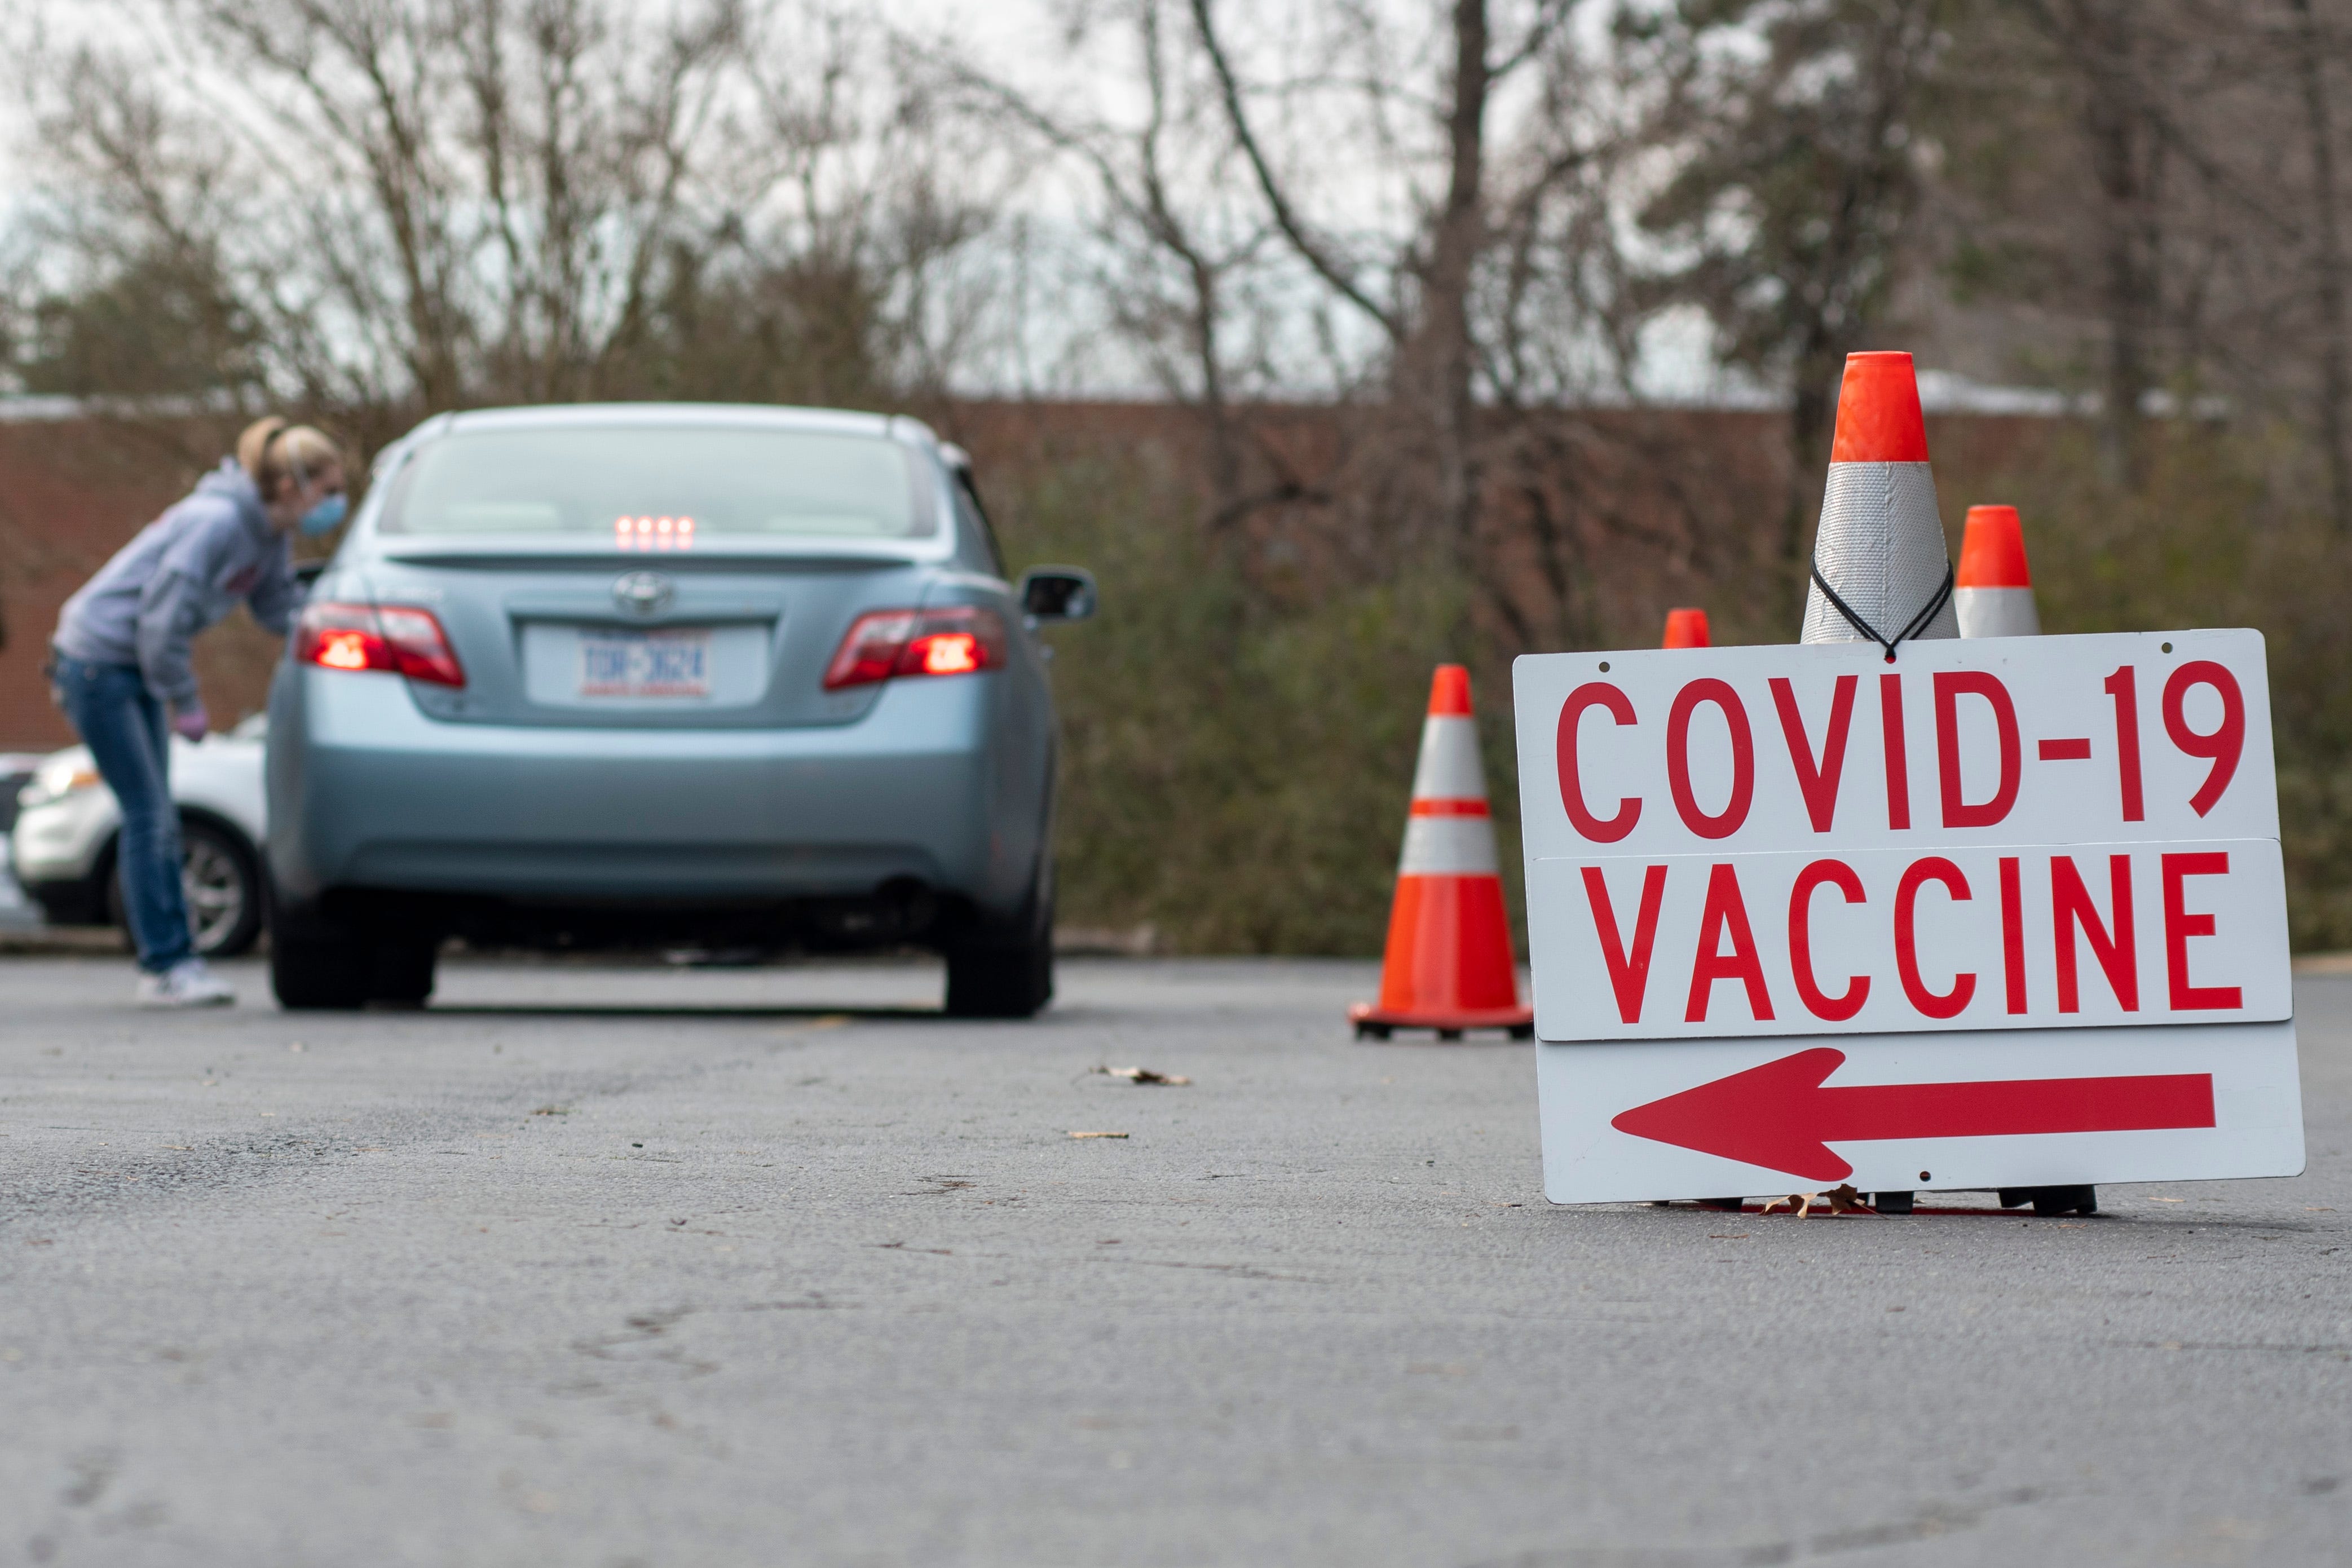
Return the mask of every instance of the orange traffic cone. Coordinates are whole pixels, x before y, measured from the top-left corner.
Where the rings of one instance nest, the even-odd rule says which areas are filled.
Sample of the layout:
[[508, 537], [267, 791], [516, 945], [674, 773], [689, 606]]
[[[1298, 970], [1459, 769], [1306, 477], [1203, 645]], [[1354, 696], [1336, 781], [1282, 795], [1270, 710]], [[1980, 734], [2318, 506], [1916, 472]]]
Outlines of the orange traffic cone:
[[1950, 600], [1954, 579], [1937, 507], [1912, 356], [1904, 352], [1856, 352], [1845, 361], [1801, 641], [1807, 643], [1864, 640], [1883, 645], [1891, 663], [1901, 641], [1958, 636]]
[[1954, 597], [1962, 638], [2038, 635], [2041, 629], [2017, 508], [2005, 506], [1972, 506], [1968, 512]]
[[1707, 612], [1702, 608], [1676, 608], [1668, 610], [1662, 645], [1665, 649], [1710, 647], [1711, 642]]
[[1442, 664], [1435, 670], [1420, 751], [1391, 914], [1379, 1003], [1353, 1005], [1348, 1011], [1358, 1038], [1387, 1039], [1398, 1028], [1433, 1028], [1441, 1039], [1454, 1040], [1470, 1028], [1505, 1028], [1515, 1039], [1532, 1037], [1532, 1013], [1521, 1002], [1465, 667]]

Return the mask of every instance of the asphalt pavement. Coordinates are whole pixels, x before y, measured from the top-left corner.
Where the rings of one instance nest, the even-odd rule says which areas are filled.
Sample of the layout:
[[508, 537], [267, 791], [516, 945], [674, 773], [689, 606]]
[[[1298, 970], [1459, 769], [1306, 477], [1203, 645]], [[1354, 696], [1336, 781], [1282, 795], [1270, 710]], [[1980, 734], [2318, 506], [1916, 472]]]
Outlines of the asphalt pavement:
[[[1057, 1009], [1034, 1024], [941, 1020], [935, 966], [713, 971], [451, 963], [429, 1012], [285, 1016], [255, 964], [229, 965], [244, 1005], [200, 1016], [135, 1013], [122, 960], [0, 959], [0, 1563], [278, 1564], [1429, 1564], [1435, 1568], [1713, 1568], [1737, 1564], [2341, 1563], [2352, 1558], [2352, 978], [2298, 983], [2311, 1172], [2295, 1180], [2105, 1188], [2094, 1219], [1967, 1214], [1795, 1218], [1640, 1206], [1554, 1208], [1539, 1196], [1531, 1046], [1351, 1043], [1339, 1011], [1374, 985], [1371, 966], [1296, 962], [1068, 962]], [[1135, 1066], [1192, 1080], [1156, 1087], [1092, 1070]]]

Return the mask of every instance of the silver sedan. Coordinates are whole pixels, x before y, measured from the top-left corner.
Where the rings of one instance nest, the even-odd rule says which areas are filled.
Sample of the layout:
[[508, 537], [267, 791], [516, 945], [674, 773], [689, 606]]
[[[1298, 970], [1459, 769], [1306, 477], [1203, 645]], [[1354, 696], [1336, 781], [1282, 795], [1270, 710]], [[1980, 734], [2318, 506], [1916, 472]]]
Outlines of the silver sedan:
[[947, 1008], [966, 1016], [1028, 1016], [1052, 997], [1054, 716], [1037, 623], [1091, 613], [1093, 581], [1077, 569], [1044, 569], [1012, 585], [961, 454], [904, 417], [751, 407], [632, 404], [508, 410], [436, 416], [384, 452], [354, 526], [310, 595], [271, 692], [268, 769], [273, 982], [289, 1009], [424, 1001], [443, 941], [561, 948], [653, 945], [836, 950], [921, 944], [947, 956]]

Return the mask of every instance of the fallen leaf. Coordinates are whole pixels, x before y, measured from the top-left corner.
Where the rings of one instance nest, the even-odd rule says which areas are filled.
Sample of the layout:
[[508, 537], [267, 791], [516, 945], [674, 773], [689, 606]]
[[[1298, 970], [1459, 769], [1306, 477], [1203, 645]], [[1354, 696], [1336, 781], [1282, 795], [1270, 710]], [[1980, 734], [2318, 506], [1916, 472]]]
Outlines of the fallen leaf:
[[1073, 1139], [1128, 1139], [1130, 1134], [1122, 1131], [1070, 1131], [1066, 1135]]
[[572, 1113], [572, 1108], [550, 1104], [536, 1108], [530, 1113], [535, 1116], [543, 1116], [568, 1115]]
[[1764, 1204], [1760, 1212], [1769, 1214], [1781, 1205], [1786, 1204], [1791, 1207], [1797, 1218], [1802, 1218], [1808, 1216], [1811, 1207], [1822, 1197], [1817, 1193], [1800, 1193], [1769, 1199]]
[[1093, 1073], [1125, 1079], [1139, 1085], [1186, 1086], [1192, 1082], [1188, 1076], [1163, 1073], [1139, 1066], [1112, 1068], [1106, 1065], [1098, 1065], [1090, 1070]]
[[1832, 1213], [1875, 1212], [1864, 1204], [1858, 1190], [1850, 1184], [1843, 1184], [1828, 1194]]

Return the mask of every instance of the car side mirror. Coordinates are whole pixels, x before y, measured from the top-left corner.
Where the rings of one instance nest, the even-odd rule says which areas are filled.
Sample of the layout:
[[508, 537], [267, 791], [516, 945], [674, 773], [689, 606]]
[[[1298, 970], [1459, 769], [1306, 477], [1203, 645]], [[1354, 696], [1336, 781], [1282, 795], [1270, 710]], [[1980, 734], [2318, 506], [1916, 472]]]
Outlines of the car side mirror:
[[1020, 597], [1025, 614], [1038, 621], [1080, 621], [1093, 617], [1097, 606], [1097, 590], [1092, 575], [1082, 568], [1049, 565], [1025, 573], [1021, 585]]

